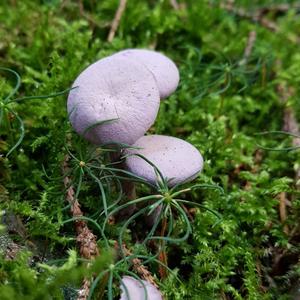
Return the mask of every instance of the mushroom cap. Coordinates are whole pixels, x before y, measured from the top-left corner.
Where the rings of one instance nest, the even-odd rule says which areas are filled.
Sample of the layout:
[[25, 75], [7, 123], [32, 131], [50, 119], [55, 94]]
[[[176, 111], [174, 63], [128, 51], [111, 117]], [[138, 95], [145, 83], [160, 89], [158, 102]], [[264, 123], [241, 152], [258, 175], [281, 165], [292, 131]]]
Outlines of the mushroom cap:
[[[78, 76], [73, 85], [76, 88], [70, 91], [67, 104], [70, 122], [77, 132], [93, 143], [100, 144], [114, 142], [127, 144], [131, 145], [147, 131], [154, 122], [158, 112], [160, 100], [157, 86], [152, 74], [141, 64], [124, 57], [111, 56], [100, 60], [89, 66]], [[100, 124], [100, 123], [111, 119], [116, 120]]]
[[142, 158], [138, 156], [129, 154], [138, 154], [142, 155], [156, 166], [160, 170], [162, 174], [168, 181], [168, 185], [172, 186], [190, 181], [197, 177], [198, 173], [203, 169], [203, 159], [199, 151], [191, 144], [183, 140], [174, 137], [159, 135], [147, 135], [149, 136], [144, 136], [137, 140], [132, 146], [142, 149], [127, 149], [125, 153], [129, 155], [126, 160], [126, 164], [129, 171], [139, 176], [144, 178], [149, 182], [153, 184], [157, 183], [157, 177], [153, 167]]
[[179, 81], [179, 73], [178, 69], [173, 61], [161, 53], [150, 50], [142, 49], [127, 49], [129, 50], [124, 50], [117, 53], [113, 56], [118, 56], [130, 58], [131, 60], [139, 62], [145, 66], [153, 75], [156, 81], [159, 91], [161, 100], [165, 98], [172, 94], [176, 89], [178, 85]]
[[[144, 300], [145, 298], [145, 291], [144, 287], [146, 288], [147, 294], [149, 300], [162, 300], [162, 296], [158, 289], [153, 285], [148, 282], [149, 281], [141, 280], [143, 284], [139, 281], [133, 277], [129, 276], [124, 276], [122, 277], [122, 281], [121, 288], [122, 292], [120, 300]], [[127, 297], [124, 286], [122, 285], [125, 285], [127, 289], [129, 295], [129, 299]]]

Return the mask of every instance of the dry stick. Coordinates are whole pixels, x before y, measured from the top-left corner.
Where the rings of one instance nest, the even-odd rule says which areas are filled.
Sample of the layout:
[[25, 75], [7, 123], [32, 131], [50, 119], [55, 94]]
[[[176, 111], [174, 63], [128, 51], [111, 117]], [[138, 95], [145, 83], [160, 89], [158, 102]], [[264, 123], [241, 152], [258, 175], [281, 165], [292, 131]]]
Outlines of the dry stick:
[[[246, 65], [252, 52], [256, 38], [256, 31], [250, 31], [248, 37], [247, 43], [245, 48], [243, 57], [241, 61], [239, 62], [239, 66]], [[254, 158], [255, 165], [251, 170], [252, 173], [256, 173], [258, 168], [257, 166], [260, 162], [262, 158], [261, 159], [261, 154], [258, 150], [257, 152], [256, 150]], [[244, 187], [244, 190], [250, 190], [252, 186], [250, 181], [246, 181], [246, 183]], [[231, 9], [233, 9], [234, 1], [235, 0], [230, 0], [232, 1], [227, 1], [227, 6]], [[238, 174], [240, 173], [240, 167], [236, 168], [234, 172]]]
[[[265, 14], [272, 10], [276, 11], [276, 5], [274, 6], [266, 7], [260, 8], [262, 9], [257, 9], [254, 13], [247, 11], [243, 8], [238, 8], [234, 7], [234, 0], [229, 0], [226, 2], [222, 2], [220, 3], [220, 7], [230, 12], [239, 17], [248, 19], [252, 21], [253, 22], [258, 22], [259, 24], [273, 32], [279, 32], [280, 30], [276, 23], [265, 17]], [[280, 6], [280, 4], [277, 8], [277, 11], [281, 11], [283, 12], [288, 10], [289, 8], [293, 9], [300, 9], [300, 5], [298, 4], [294, 4], [296, 5], [290, 5], [290, 7], [285, 6], [287, 5]], [[290, 36], [286, 36], [287, 39], [293, 43], [300, 43], [300, 38], [295, 38]]]
[[242, 59], [239, 63], [239, 65], [246, 65], [252, 52], [254, 45], [254, 44], [256, 40], [256, 31], [252, 30], [254, 31], [250, 31], [248, 37], [246, 48], [245, 48], [243, 57]]
[[170, 3], [174, 10], [179, 10], [180, 8], [179, 3], [178, 5], [177, 0], [170, 0]]
[[258, 22], [259, 23], [263, 26], [272, 31], [276, 32], [280, 29], [279, 28], [275, 23], [266, 18], [261, 15], [259, 11], [255, 12], [256, 13], [251, 13], [242, 8], [238, 8], [234, 7], [233, 3], [226, 3], [220, 2], [220, 7], [230, 12], [239, 17], [249, 19], [254, 22]]
[[113, 40], [117, 30], [122, 16], [125, 10], [127, 2], [127, 0], [120, 0], [118, 8], [115, 14], [114, 18], [112, 22], [111, 27], [107, 40], [108, 42], [112, 42], [112, 40]]
[[281, 223], [285, 224], [284, 225], [283, 230], [285, 234], [287, 234], [289, 233], [289, 229], [287, 225], [285, 223], [287, 218], [286, 201], [287, 197], [286, 192], [281, 192], [279, 195], [279, 211]]
[[[283, 119], [283, 131], [285, 131], [298, 135], [300, 134], [300, 130], [293, 109], [285, 106], [284, 110]], [[282, 191], [279, 195], [279, 202], [280, 200], [279, 208], [280, 218], [283, 225], [286, 221], [287, 217], [287, 211], [286, 207], [288, 202], [286, 193]], [[283, 105], [285, 105], [290, 97], [293, 95], [293, 90], [289, 89], [281, 84], [280, 83], [277, 87], [278, 94], [280, 95], [280, 100]], [[300, 139], [296, 137], [292, 137], [292, 142], [293, 146], [300, 146]], [[295, 180], [297, 183], [300, 178], [300, 167], [295, 172]], [[285, 223], [283, 231], [287, 234], [289, 233], [289, 228]], [[277, 63], [280, 68], [281, 62], [279, 60]]]
[[93, 30], [94, 27], [98, 27], [98, 28], [102, 29], [102, 26], [99, 25], [97, 21], [93, 18], [91, 14], [87, 13], [84, 9], [84, 6], [82, 0], [79, 0], [78, 3], [79, 10], [80, 16], [86, 19], [89, 23]]
[[[283, 130], [294, 134], [299, 136], [300, 134], [299, 124], [298, 123], [296, 119], [294, 109], [293, 111], [292, 107], [286, 107], [284, 111]], [[298, 184], [297, 186], [297, 183], [300, 178], [300, 168], [297, 168], [295, 171], [295, 180], [297, 187], [298, 191], [300, 188]], [[299, 147], [300, 145], [300, 138], [294, 137], [292, 139], [292, 145], [295, 147]], [[289, 93], [292, 93], [292, 91], [289, 91]]]
[[266, 14], [270, 12], [282, 12], [280, 13], [286, 12], [292, 9], [300, 10], [300, 4], [298, 3], [292, 3], [290, 4], [274, 4], [267, 6], [263, 6], [263, 7], [259, 9], [261, 15], [264, 14]]
[[[88, 259], [93, 259], [100, 254], [97, 245], [97, 238], [88, 227], [86, 221], [78, 219], [79, 220], [75, 220], [75, 227], [77, 236], [76, 240], [79, 248], [80, 254], [83, 258]], [[75, 197], [75, 192], [73, 187], [71, 178], [69, 176], [65, 176], [63, 181], [66, 189], [66, 199], [71, 206], [71, 212], [73, 218], [79, 218], [83, 216], [83, 214], [80, 208], [80, 205], [78, 201]], [[85, 278], [83, 282], [82, 286], [78, 293], [79, 294], [77, 300], [86, 300], [89, 294], [90, 288], [90, 279]], [[69, 159], [70, 159], [69, 155], [65, 155], [62, 167], [63, 174], [68, 174], [70, 170], [68, 163]]]

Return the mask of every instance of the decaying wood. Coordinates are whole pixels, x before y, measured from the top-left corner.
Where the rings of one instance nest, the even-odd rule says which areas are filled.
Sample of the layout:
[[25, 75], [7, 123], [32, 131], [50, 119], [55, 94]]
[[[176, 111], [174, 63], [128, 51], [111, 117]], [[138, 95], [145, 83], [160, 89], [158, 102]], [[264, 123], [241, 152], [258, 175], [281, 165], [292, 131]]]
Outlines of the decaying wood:
[[114, 18], [112, 22], [111, 27], [107, 40], [108, 42], [112, 42], [112, 41], [114, 38], [117, 30], [120, 23], [120, 21], [125, 10], [127, 2], [127, 0], [120, 0], [118, 8], [115, 14]]
[[[78, 246], [80, 254], [83, 258], [88, 259], [93, 259], [99, 255], [99, 250], [97, 244], [97, 237], [93, 233], [88, 227], [86, 221], [78, 219], [79, 220], [75, 220], [75, 228], [77, 236], [76, 239]], [[75, 192], [73, 187], [71, 178], [69, 176], [65, 176], [63, 181], [66, 189], [66, 198], [67, 202], [71, 205], [71, 212], [73, 218], [79, 218], [83, 216], [78, 200], [75, 197]], [[82, 286], [78, 294], [78, 300], [86, 300], [89, 294], [90, 288], [90, 279], [85, 278]], [[63, 174], [68, 174], [70, 170], [68, 163], [69, 159], [69, 155], [66, 155], [63, 162], [62, 169]]]

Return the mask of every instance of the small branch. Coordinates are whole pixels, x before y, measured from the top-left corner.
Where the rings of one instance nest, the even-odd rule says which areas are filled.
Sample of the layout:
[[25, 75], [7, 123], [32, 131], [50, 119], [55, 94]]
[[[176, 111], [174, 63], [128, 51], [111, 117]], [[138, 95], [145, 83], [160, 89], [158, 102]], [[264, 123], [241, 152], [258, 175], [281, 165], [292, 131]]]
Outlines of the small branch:
[[112, 41], [114, 38], [120, 22], [122, 16], [125, 10], [127, 2], [127, 0], [120, 0], [118, 8], [115, 14], [114, 18], [112, 22], [111, 27], [107, 40], [108, 42], [112, 42]]
[[268, 6], [263, 7], [259, 9], [261, 15], [266, 14], [271, 12], [278, 13], [283, 13], [288, 11], [292, 9], [299, 10], [300, 10], [300, 5], [299, 3], [295, 3], [291, 4], [285, 3], [287, 4], [275, 4]]
[[170, 0], [170, 3], [173, 9], [175, 10], [179, 10], [180, 8], [179, 3], [178, 5], [177, 0]]
[[[295, 113], [292, 107], [287, 107], [285, 106], [283, 116], [283, 125], [282, 130], [285, 131], [292, 133], [299, 136], [300, 134], [300, 130], [299, 125], [296, 118]], [[282, 85], [278, 85], [277, 88], [278, 94], [280, 95], [280, 99], [281, 103], [285, 105], [287, 102], [290, 97], [294, 95], [294, 90], [290, 88], [288, 88]], [[300, 139], [296, 137], [292, 137], [292, 145], [296, 147], [300, 145]], [[295, 180], [296, 184], [299, 181], [300, 177], [300, 168], [299, 168], [295, 170]], [[281, 66], [281, 62], [280, 61], [277, 63], [279, 67]]]
[[263, 26], [272, 31], [276, 32], [280, 29], [279, 28], [275, 23], [266, 18], [258, 11], [251, 13], [242, 8], [238, 8], [234, 7], [233, 3], [225, 3], [221, 2], [220, 7], [232, 13], [237, 16], [251, 20], [251, 21], [260, 23]]
[[[291, 88], [289, 88], [282, 84], [277, 85], [277, 91], [280, 97], [280, 102], [284, 105], [283, 120], [283, 125], [282, 130], [298, 135], [300, 134], [299, 126], [295, 116], [295, 113], [292, 107], [287, 107], [286, 104], [289, 98], [294, 95], [294, 90]], [[280, 218], [282, 223], [285, 223], [287, 216], [287, 211], [286, 207], [288, 203], [286, 193], [282, 192], [279, 196], [280, 203], [279, 208]], [[300, 139], [296, 137], [292, 137], [292, 142], [293, 146], [300, 146]], [[297, 183], [300, 178], [300, 168], [295, 169], [295, 182]], [[289, 233], [289, 229], [287, 225], [284, 225], [284, 231], [287, 235]], [[277, 64], [278, 68], [280, 69], [283, 63], [278, 59]]]
[[256, 40], [256, 31], [252, 30], [254, 31], [250, 31], [248, 37], [246, 48], [245, 48], [243, 57], [242, 59], [239, 63], [239, 65], [246, 65], [252, 52], [254, 45], [254, 44]]
[[[83, 258], [88, 259], [93, 259], [100, 254], [97, 245], [97, 238], [88, 227], [86, 221], [82, 220], [75, 220], [75, 227], [77, 236], [76, 240], [79, 248], [80, 254]], [[63, 181], [66, 189], [66, 198], [67, 202], [71, 205], [71, 212], [73, 218], [77, 218], [83, 216], [78, 200], [75, 197], [75, 192], [73, 187], [71, 178], [69, 176], [65, 176]], [[85, 278], [82, 286], [78, 294], [78, 300], [86, 300], [89, 294], [90, 288], [90, 279]], [[70, 170], [68, 163], [69, 159], [70, 159], [68, 155], [66, 155], [63, 162], [62, 169], [63, 174], [68, 174]]]
[[[276, 10], [280, 12], [287, 11], [289, 8], [298, 10], [300, 9], [300, 5], [296, 4], [289, 7], [285, 5], [281, 6], [281, 5], [276, 6], [276, 5], [268, 7], [264, 7], [256, 10], [254, 12], [250, 12], [240, 7], [238, 8], [234, 6], [234, 0], [229, 0], [226, 2], [221, 2], [220, 5], [221, 8], [241, 18], [247, 19], [255, 23], [257, 23], [271, 31], [276, 33], [280, 32], [280, 28], [277, 24], [266, 17], [265, 16], [268, 12], [272, 11], [276, 11]], [[286, 39], [293, 43], [300, 44], [300, 39], [290, 36], [285, 35]]]
[[283, 228], [284, 234], [285, 232], [288, 236], [289, 230], [289, 229], [287, 225], [285, 223], [287, 218], [286, 201], [286, 192], [281, 192], [279, 195], [279, 210], [281, 223], [282, 223], [284, 227]]
[[80, 16], [86, 19], [89, 23], [93, 30], [94, 27], [98, 27], [98, 28], [102, 29], [102, 28], [98, 23], [92, 16], [92, 15], [88, 13], [84, 10], [84, 6], [82, 0], [79, 0], [78, 2], [79, 12]]
[[[285, 108], [283, 120], [283, 130], [298, 135], [300, 134], [299, 126], [296, 119], [295, 114], [292, 108], [290, 107], [286, 107], [288, 108]], [[293, 137], [292, 142], [293, 146], [300, 146], [300, 140], [299, 138]]]

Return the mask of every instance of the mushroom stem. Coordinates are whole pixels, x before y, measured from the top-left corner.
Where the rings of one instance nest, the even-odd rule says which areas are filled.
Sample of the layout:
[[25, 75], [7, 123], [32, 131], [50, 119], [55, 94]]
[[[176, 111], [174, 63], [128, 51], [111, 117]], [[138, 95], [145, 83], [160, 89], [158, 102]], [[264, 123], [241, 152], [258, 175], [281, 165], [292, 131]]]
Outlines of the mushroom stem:
[[148, 227], [153, 227], [153, 226], [157, 220], [157, 218], [158, 218], [160, 214], [162, 209], [162, 205], [160, 205], [156, 207], [152, 213], [146, 216], [146, 220], [145, 220]]
[[[122, 183], [122, 187], [124, 195], [125, 195], [125, 199], [122, 201], [123, 203], [129, 201], [136, 199], [136, 192], [135, 185], [133, 182], [127, 181], [123, 181]], [[135, 206], [137, 205], [133, 204], [123, 209], [118, 213], [117, 218], [123, 219], [127, 217], [132, 215], [135, 211], [137, 207]]]
[[[167, 276], [167, 270], [165, 266], [163, 266], [168, 264], [167, 263], [167, 255], [165, 249], [165, 242], [166, 241], [163, 240], [159, 241], [159, 256], [158, 254], [159, 261], [163, 263], [164, 265], [160, 265], [159, 266], [159, 272], [162, 279], [166, 278]], [[165, 233], [167, 226], [167, 221], [166, 217], [163, 217], [162, 221], [161, 236], [162, 238], [165, 234]]]
[[[122, 199], [121, 203], [132, 200], [136, 199], [136, 193], [135, 184], [132, 182], [128, 180], [122, 180], [121, 182], [123, 194], [125, 195], [124, 199]], [[122, 210], [117, 214], [117, 218], [123, 219], [124, 218], [133, 214], [133, 213], [136, 209], [136, 205], [132, 205]], [[115, 152], [111, 152], [110, 157], [112, 162], [116, 162], [120, 160], [121, 152], [119, 151]], [[120, 162], [117, 166], [119, 169], [123, 169], [126, 170], [126, 168], [124, 162]]]
[[136, 193], [135, 184], [133, 182], [127, 181], [123, 181], [122, 184], [123, 191], [125, 195], [127, 200], [132, 200], [136, 199]]

